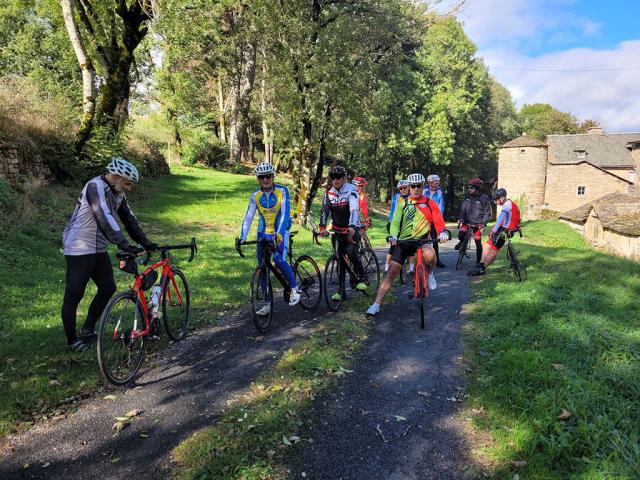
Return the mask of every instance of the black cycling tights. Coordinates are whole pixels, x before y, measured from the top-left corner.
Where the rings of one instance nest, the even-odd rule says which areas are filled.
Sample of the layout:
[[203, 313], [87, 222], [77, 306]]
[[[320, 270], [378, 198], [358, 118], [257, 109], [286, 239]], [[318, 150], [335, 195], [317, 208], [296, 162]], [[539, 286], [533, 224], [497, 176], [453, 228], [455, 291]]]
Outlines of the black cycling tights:
[[[349, 242], [348, 235], [338, 235], [334, 236], [334, 241], [338, 241], [338, 251], [341, 257], [341, 261], [343, 263], [342, 257], [345, 253], [351, 262], [354, 272], [358, 277], [355, 281], [360, 282], [365, 279], [365, 273], [362, 264], [358, 255], [358, 243], [360, 239], [359, 231], [353, 236], [353, 243]], [[346, 268], [343, 267], [340, 271], [340, 280], [344, 286], [345, 283], [346, 273]]]
[[68, 344], [72, 344], [77, 338], [76, 331], [76, 314], [77, 308], [84, 295], [89, 279], [93, 280], [97, 287], [97, 292], [90, 305], [83, 328], [93, 331], [96, 323], [108, 302], [116, 290], [116, 286], [111, 263], [107, 253], [98, 253], [78, 256], [65, 256], [67, 262], [66, 285], [62, 309], [62, 321]]

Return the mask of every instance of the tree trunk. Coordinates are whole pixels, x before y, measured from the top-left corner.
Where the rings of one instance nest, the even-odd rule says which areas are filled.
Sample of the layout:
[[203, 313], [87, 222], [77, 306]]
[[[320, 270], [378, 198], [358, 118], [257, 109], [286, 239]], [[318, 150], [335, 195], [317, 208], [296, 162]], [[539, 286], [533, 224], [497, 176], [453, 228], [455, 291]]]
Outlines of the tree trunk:
[[227, 143], [226, 128], [226, 121], [225, 117], [226, 109], [223, 92], [222, 81], [221, 76], [218, 76], [217, 81], [217, 96], [218, 106], [219, 128], [218, 135], [220, 140], [225, 144]]
[[177, 117], [173, 110], [169, 109], [168, 112], [168, 118], [169, 122], [172, 127], [174, 136], [174, 140], [176, 145], [176, 155], [179, 162], [181, 163], [182, 159], [182, 137], [181, 137], [179, 125]]
[[129, 75], [134, 59], [133, 55], [127, 52], [125, 48], [120, 48], [120, 59], [117, 65], [111, 66], [100, 92], [101, 93], [96, 112], [96, 125], [112, 127], [114, 132], [120, 131], [125, 125], [128, 118], [128, 106], [131, 86], [130, 84]]
[[[445, 211], [452, 212], [453, 207], [455, 199], [454, 186], [455, 188], [455, 178], [450, 169], [448, 173], [447, 186], [447, 190], [445, 196], [445, 203], [446, 201]], [[457, 215], [457, 212], [454, 214]]]
[[61, 0], [61, 4], [65, 25], [76, 56], [81, 69], [83, 84], [83, 116], [77, 133], [75, 149], [77, 154], [81, 152], [91, 133], [93, 127], [95, 111], [95, 70], [84, 46], [75, 18], [74, 11], [75, 7], [74, 0]]
[[394, 161], [391, 165], [388, 172], [389, 173], [388, 178], [388, 186], [386, 195], [385, 200], [386, 204], [390, 202], [394, 192], [396, 188], [396, 184], [397, 166]]
[[230, 131], [230, 158], [231, 162], [235, 163], [248, 158], [248, 136], [247, 127], [248, 123], [251, 98], [254, 84], [256, 63], [256, 41], [252, 40], [243, 46], [239, 56], [240, 62], [232, 93], [232, 109]]
[[268, 70], [267, 63], [267, 58], [265, 50], [261, 48], [262, 61], [261, 92], [261, 107], [262, 127], [263, 141], [265, 156], [265, 161], [268, 163], [273, 164], [273, 145], [272, 130], [267, 119], [268, 115], [267, 110], [267, 96], [266, 79]]

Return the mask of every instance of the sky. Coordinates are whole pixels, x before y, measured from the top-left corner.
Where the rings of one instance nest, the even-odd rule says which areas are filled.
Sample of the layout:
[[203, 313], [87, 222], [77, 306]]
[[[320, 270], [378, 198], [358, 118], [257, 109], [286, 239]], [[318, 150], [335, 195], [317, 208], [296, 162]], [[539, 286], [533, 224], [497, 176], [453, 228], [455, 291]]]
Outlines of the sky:
[[599, 121], [606, 132], [640, 132], [640, 0], [468, 0], [458, 16], [471, 40], [479, 46], [478, 55], [483, 58], [492, 75], [510, 90], [518, 108], [524, 104], [537, 102], [548, 103], [561, 110], [573, 113], [580, 121], [588, 118]]

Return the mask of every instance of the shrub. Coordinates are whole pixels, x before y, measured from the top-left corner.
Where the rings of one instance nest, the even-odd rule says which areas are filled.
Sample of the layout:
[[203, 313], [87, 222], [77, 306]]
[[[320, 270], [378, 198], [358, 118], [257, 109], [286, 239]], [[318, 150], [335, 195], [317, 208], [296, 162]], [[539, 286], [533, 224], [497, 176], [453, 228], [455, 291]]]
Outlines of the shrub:
[[210, 134], [210, 133], [200, 130], [196, 130], [190, 138], [188, 142], [183, 149], [182, 156], [182, 162], [186, 165], [192, 165], [196, 163], [200, 163], [210, 167], [218, 168], [223, 167], [227, 164], [228, 156], [228, 147]]

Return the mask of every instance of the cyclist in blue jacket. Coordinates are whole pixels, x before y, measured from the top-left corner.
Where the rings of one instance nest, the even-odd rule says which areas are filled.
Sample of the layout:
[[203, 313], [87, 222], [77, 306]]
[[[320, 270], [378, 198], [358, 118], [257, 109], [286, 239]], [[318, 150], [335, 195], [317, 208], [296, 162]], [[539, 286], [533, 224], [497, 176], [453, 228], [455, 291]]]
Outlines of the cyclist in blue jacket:
[[[438, 206], [443, 217], [444, 217], [444, 195], [442, 189], [439, 188], [440, 178], [437, 174], [432, 174], [427, 177], [427, 185], [424, 189], [423, 194], [428, 198], [432, 199]], [[436, 267], [443, 268], [446, 266], [440, 260], [438, 243], [434, 243], [433, 246], [435, 250], [437, 260]], [[432, 238], [437, 238], [437, 232], [432, 228]]]
[[[388, 218], [387, 229], [388, 234], [390, 230], [390, 225], [393, 219], [397, 203], [399, 198], [407, 198], [409, 194], [409, 183], [406, 179], [398, 180], [397, 187], [398, 191], [393, 196], [391, 203], [390, 212]], [[385, 268], [385, 274], [388, 270], [389, 266], [389, 262], [391, 261], [393, 246], [390, 246], [389, 250], [386, 257]], [[413, 267], [413, 257], [410, 257], [411, 267]], [[410, 269], [413, 271], [413, 268]]]

